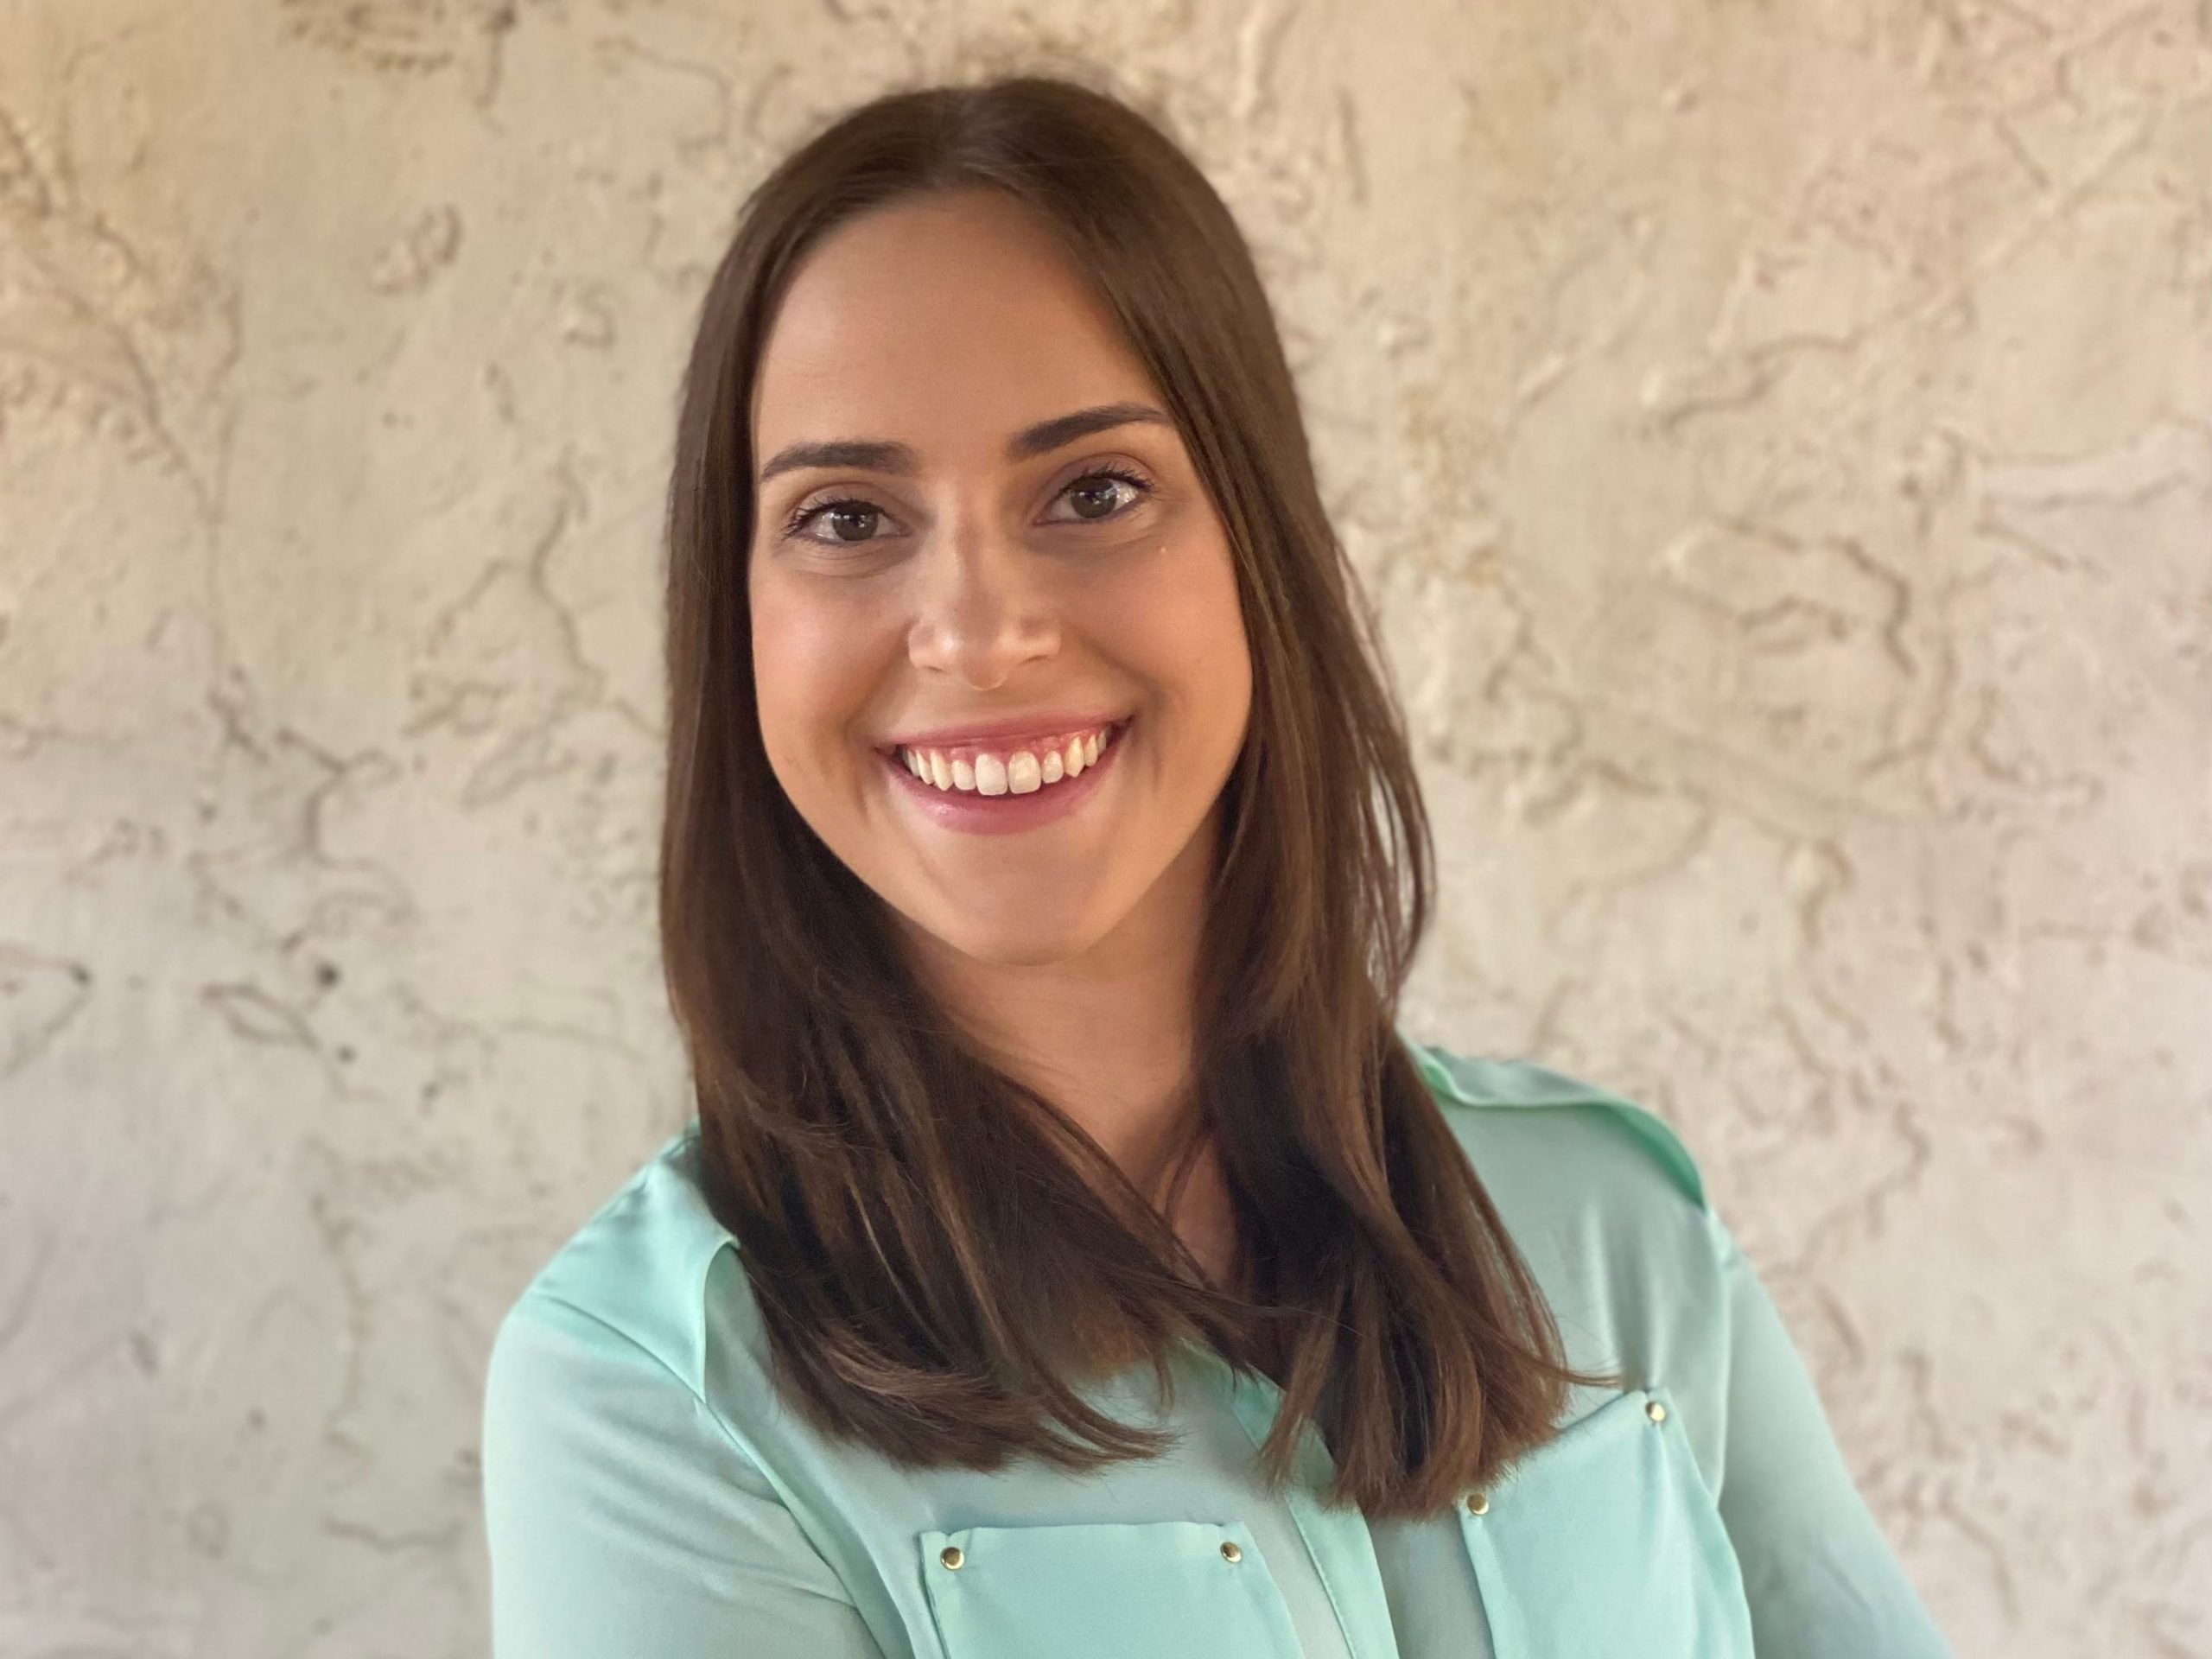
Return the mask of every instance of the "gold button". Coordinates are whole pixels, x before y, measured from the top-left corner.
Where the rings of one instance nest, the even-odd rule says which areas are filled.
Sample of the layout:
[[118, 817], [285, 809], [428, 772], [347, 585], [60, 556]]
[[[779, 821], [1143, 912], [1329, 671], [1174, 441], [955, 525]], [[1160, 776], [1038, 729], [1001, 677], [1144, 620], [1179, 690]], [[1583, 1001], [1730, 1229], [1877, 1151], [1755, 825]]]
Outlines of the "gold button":
[[1225, 1560], [1233, 1564], [1241, 1560], [1242, 1554], [1240, 1547], [1233, 1541], [1224, 1541], [1220, 1546], [1220, 1553]]
[[963, 1552], [957, 1546], [947, 1545], [941, 1553], [940, 1559], [945, 1568], [957, 1570], [963, 1566], [964, 1559]]
[[1649, 1420], [1656, 1424], [1663, 1421], [1668, 1414], [1664, 1404], [1656, 1400], [1647, 1402], [1646, 1413]]
[[1479, 1516], [1486, 1513], [1489, 1506], [1486, 1495], [1481, 1492], [1469, 1494], [1465, 1500], [1465, 1506], [1470, 1513]]

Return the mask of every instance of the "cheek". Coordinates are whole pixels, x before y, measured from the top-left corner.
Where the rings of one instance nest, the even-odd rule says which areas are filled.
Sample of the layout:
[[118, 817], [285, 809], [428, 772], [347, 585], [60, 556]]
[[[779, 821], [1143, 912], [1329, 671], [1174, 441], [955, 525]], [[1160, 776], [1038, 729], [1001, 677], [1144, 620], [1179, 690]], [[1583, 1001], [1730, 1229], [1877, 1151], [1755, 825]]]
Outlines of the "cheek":
[[1211, 722], [1235, 725], [1239, 739], [1249, 698], [1252, 670], [1231, 554], [1224, 544], [1203, 543], [1197, 547], [1163, 547], [1156, 568], [1126, 595], [1124, 638], [1141, 643], [1145, 671], [1160, 682], [1173, 704]]
[[1204, 632], [1198, 671], [1210, 696], [1218, 699], [1225, 713], [1233, 711], [1240, 728], [1249, 697], [1252, 673], [1249, 641], [1235, 577], [1224, 553], [1218, 579], [1198, 621]]
[[823, 770], [844, 741], [843, 734], [865, 708], [873, 683], [863, 622], [773, 581], [760, 581], [751, 588], [752, 659], [763, 741], [772, 762], [788, 787], [794, 776]]

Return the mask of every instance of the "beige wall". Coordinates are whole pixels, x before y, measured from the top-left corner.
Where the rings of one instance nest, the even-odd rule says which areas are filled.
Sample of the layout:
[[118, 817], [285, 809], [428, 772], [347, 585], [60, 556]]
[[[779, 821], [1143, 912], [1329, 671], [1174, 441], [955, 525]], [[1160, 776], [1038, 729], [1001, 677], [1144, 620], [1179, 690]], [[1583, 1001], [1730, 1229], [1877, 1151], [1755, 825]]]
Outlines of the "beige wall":
[[1256, 241], [1298, 363], [1332, 503], [1385, 616], [1439, 824], [1447, 893], [1408, 1024], [1464, 1051], [1531, 1053], [1643, 1096], [1680, 1126], [1802, 1343], [1864, 1490], [1962, 1654], [2165, 1656], [2212, 1652], [2212, 22], [2192, 4], [658, 4], [613, 0], [0, 0], [0, 1653], [293, 1658], [482, 1651], [484, 1585], [473, 1440], [489, 1332], [525, 1276], [681, 1116], [684, 1099], [654, 961], [658, 531], [675, 382], [692, 310], [745, 188], [815, 116], [901, 79], [1026, 60], [1033, 44], [1084, 47], [1165, 101]]

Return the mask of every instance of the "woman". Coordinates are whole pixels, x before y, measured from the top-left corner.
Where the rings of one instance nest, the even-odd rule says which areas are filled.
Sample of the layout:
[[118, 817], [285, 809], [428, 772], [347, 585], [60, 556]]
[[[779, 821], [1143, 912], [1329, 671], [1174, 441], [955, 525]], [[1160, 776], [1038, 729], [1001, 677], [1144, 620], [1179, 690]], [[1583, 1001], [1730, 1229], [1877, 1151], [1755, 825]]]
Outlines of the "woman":
[[699, 1115], [555, 1256], [503, 1322], [487, 1379], [483, 1462], [499, 1659], [1103, 1656], [1920, 1656], [1947, 1651], [1850, 1482], [1804, 1367], [1672, 1133], [1627, 1102], [1532, 1066], [1470, 1060], [1400, 1033], [1395, 1000], [1427, 913], [1431, 848], [1407, 745], [1315, 479], [1269, 306], [1230, 214], [1176, 146], [1120, 101], [1060, 81], [1027, 78], [880, 99], [815, 137], [759, 187], [708, 296], [687, 377], [671, 499], [669, 772], [661, 916], [671, 994], [695, 1073]]

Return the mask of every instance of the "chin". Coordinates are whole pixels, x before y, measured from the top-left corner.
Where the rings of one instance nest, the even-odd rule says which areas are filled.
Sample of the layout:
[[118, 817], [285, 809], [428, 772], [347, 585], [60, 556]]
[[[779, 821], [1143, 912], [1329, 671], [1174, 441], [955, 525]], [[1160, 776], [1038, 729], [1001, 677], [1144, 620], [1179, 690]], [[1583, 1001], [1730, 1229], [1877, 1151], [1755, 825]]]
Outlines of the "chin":
[[1077, 957], [1095, 944], [1108, 931], [1107, 924], [1096, 916], [1083, 913], [1041, 914], [1033, 907], [1025, 912], [1010, 911], [1006, 916], [980, 918], [970, 915], [931, 930], [949, 947], [974, 960], [1005, 967], [1040, 967]]

